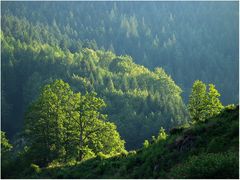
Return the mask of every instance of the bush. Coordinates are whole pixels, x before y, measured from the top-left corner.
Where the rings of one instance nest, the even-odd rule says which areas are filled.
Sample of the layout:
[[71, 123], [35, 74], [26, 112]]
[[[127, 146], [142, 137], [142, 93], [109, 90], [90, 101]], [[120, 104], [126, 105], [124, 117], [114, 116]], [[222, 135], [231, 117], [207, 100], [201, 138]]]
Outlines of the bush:
[[230, 104], [226, 106], [225, 105], [225, 110], [228, 111], [235, 110], [236, 106], [234, 104]]
[[33, 173], [38, 173], [36, 174], [41, 173], [41, 169], [38, 165], [34, 164], [32, 164], [31, 163], [30, 168]]
[[128, 155], [136, 155], [136, 151], [134, 150], [130, 151], [129, 151]]
[[226, 140], [221, 137], [217, 137], [213, 139], [212, 139], [209, 144], [207, 150], [210, 154], [211, 151], [211, 153], [215, 153], [225, 151], [226, 149]]
[[161, 127], [161, 130], [160, 128], [159, 134], [157, 138], [158, 141], [166, 140], [167, 136], [168, 136], [165, 131], [166, 130]]
[[171, 129], [170, 128], [170, 132], [169, 130], [170, 135], [173, 135], [181, 133], [185, 128], [183, 127], [175, 127]]
[[239, 171], [239, 166], [238, 153], [229, 152], [227, 153], [221, 153], [213, 154], [215, 153], [202, 154], [198, 156], [192, 156], [184, 163], [177, 166], [173, 168], [172, 169], [170, 174], [171, 178], [238, 178], [239, 174], [238, 169]]
[[58, 161], [60, 160], [54, 160], [48, 164], [48, 167], [52, 168], [55, 167], [59, 167], [63, 165]]
[[148, 148], [149, 146], [149, 141], [147, 140], [145, 140], [143, 144], [144, 149], [145, 148]]

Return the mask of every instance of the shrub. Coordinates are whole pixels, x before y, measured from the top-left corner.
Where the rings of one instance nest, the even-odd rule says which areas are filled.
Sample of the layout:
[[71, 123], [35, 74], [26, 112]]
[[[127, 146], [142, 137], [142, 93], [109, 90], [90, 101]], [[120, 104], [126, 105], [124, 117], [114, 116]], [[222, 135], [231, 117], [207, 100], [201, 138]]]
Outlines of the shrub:
[[165, 140], [166, 140], [167, 136], [168, 136], [165, 131], [166, 130], [161, 127], [160, 132], [159, 130], [159, 134], [157, 138], [158, 141]]
[[225, 110], [230, 111], [235, 109], [237, 107], [233, 104], [228, 104], [230, 105], [225, 106]]
[[174, 167], [172, 169], [170, 174], [171, 178], [238, 178], [239, 174], [238, 175], [239, 166], [238, 153], [229, 152], [227, 153], [219, 153], [213, 154], [215, 153], [202, 154], [198, 156], [192, 156], [184, 163]]
[[31, 171], [35, 173], [41, 173], [41, 169], [38, 165], [34, 164], [31, 164], [30, 167]]
[[185, 128], [183, 127], [176, 127], [171, 129], [170, 129], [169, 133], [171, 134], [169, 135], [173, 135], [181, 133]]
[[226, 142], [222, 137], [219, 137], [212, 139], [209, 144], [207, 150], [209, 152], [214, 153], [223, 151], [227, 150], [226, 149], [225, 145], [226, 146], [224, 142]]
[[60, 160], [54, 160], [48, 164], [48, 167], [52, 168], [55, 167], [60, 167], [62, 164], [58, 161]]
[[145, 140], [143, 144], [144, 149], [145, 148], [148, 148], [149, 146], [149, 141], [147, 140]]
[[134, 150], [130, 151], [129, 151], [128, 155], [136, 155], [136, 151]]

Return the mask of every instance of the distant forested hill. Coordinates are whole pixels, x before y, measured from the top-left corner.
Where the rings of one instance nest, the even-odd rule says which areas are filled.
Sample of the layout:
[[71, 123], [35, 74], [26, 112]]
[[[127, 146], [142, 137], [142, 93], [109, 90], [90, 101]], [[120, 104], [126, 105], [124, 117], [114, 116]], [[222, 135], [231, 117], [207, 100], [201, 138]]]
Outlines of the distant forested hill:
[[[11, 35], [7, 35], [3, 32], [1, 33], [2, 49], [2, 124], [2, 129], [8, 133], [11, 137], [19, 131], [23, 125], [23, 118], [28, 106], [37, 98], [43, 85], [53, 82], [56, 79], [62, 79], [70, 84], [74, 91], [83, 93], [95, 91], [99, 96], [103, 98], [107, 105], [105, 112], [109, 117], [110, 121], [114, 121], [122, 138], [127, 142], [126, 147], [129, 149], [140, 147], [145, 139], [149, 139], [154, 134], [156, 134], [161, 126], [168, 130], [172, 127], [186, 122], [188, 117], [186, 109], [181, 97], [181, 90], [165, 72], [162, 68], [157, 68], [153, 71], [134, 63], [131, 57], [127, 56], [116, 56], [113, 52], [99, 50], [95, 51], [87, 48], [83, 48], [77, 52], [72, 53], [67, 49], [62, 49], [56, 45], [52, 45], [35, 40], [31, 40], [27, 43], [20, 40]], [[22, 32], [20, 27], [18, 33]], [[15, 21], [19, 24], [19, 19]], [[20, 23], [21, 27], [25, 26]]]
[[125, 2], [2, 2], [2, 30], [6, 35], [10, 35], [22, 42], [28, 43], [34, 40], [53, 45], [58, 45], [63, 49], [69, 49], [72, 53], [77, 52], [83, 47], [88, 47], [94, 49], [102, 49], [114, 51], [117, 55], [124, 54], [132, 55], [134, 61], [147, 67], [153, 69], [157, 66], [163, 67], [183, 90], [184, 101], [190, 92], [190, 88], [194, 80], [198, 79], [216, 84], [222, 95], [222, 100], [224, 104], [233, 103], [237, 102], [238, 98], [238, 15], [238, 2]]

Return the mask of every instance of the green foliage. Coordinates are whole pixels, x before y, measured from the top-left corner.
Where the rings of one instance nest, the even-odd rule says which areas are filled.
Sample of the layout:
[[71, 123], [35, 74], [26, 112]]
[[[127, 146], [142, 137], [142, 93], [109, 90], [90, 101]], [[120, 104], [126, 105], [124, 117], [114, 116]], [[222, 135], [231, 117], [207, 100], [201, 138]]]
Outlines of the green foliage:
[[145, 140], [143, 144], [144, 149], [145, 148], [148, 148], [149, 146], [149, 141], [147, 140]]
[[[3, 117], [3, 128], [11, 138], [20, 131], [23, 120], [23, 115], [30, 102], [33, 102], [39, 93], [42, 85], [47, 84], [55, 79], [63, 79], [70, 84], [73, 89], [84, 94], [87, 91], [96, 91], [100, 97], [104, 98], [107, 104], [106, 112], [116, 124], [121, 135], [126, 141], [126, 145], [128, 149], [142, 146], [142, 142], [158, 132], [158, 127], [164, 127], [167, 131], [174, 126], [179, 125], [187, 120], [187, 114], [181, 98], [181, 90], [176, 86], [175, 81], [183, 90], [183, 96], [187, 99], [192, 83], [196, 79], [201, 79], [207, 82], [214, 82], [221, 92], [223, 102], [232, 102], [236, 101], [238, 93], [237, 59], [238, 43], [235, 37], [238, 33], [237, 27], [233, 20], [237, 11], [233, 2], [219, 3], [210, 3], [207, 9], [204, 3], [198, 2], [198, 12], [191, 3], [186, 3], [189, 12], [184, 11], [179, 14], [178, 10], [185, 3], [174, 3], [173, 8], [171, 3], [124, 3], [118, 2], [107, 3], [103, 2], [98, 4], [81, 2], [63, 3], [51, 3], [3, 2], [1, 39], [2, 43], [2, 61], [4, 101], [3, 112], [8, 115]], [[134, 61], [151, 69], [162, 66], [168, 75], [163, 72], [151, 71], [144, 67], [134, 64]], [[219, 14], [211, 17], [207, 19], [201, 14]], [[106, 51], [111, 45], [116, 54]], [[148, 103], [144, 102], [148, 94], [152, 97]], [[115, 56], [118, 54], [130, 54], [133, 58], [126, 56]], [[189, 43], [195, 50], [189, 51]], [[225, 24], [220, 23], [222, 19], [226, 19]], [[41, 14], [49, 14], [45, 19]], [[206, 22], [204, 25], [194, 22]], [[135, 111], [138, 117], [132, 117]], [[126, 127], [125, 122], [132, 122]], [[216, 34], [222, 34], [220, 39]], [[86, 17], [85, 11], [90, 12]], [[212, 26], [222, 28], [208, 28]], [[222, 43], [230, 41], [236, 43]], [[199, 68], [202, 72], [196, 73]], [[112, 80], [109, 84], [107, 78]], [[220, 16], [218, 10], [222, 10]], [[177, 31], [173, 27], [179, 27]], [[10, 109], [15, 113], [9, 113]], [[141, 133], [141, 127], [145, 133]], [[135, 124], [139, 128], [134, 128]], [[188, 22], [187, 26], [184, 22]], [[138, 134], [138, 138], [134, 137]]]
[[[196, 79], [201, 79], [207, 82], [213, 82], [219, 89], [222, 93], [222, 103], [236, 103], [238, 98], [238, 42], [237, 38], [238, 32], [237, 15], [238, 13], [237, 2], [210, 2], [206, 3], [200, 2], [195, 3], [189, 2], [185, 3], [179, 2], [174, 3], [168, 2], [157, 3], [153, 2], [149, 3], [143, 2], [139, 3], [129, 2], [103, 2], [99, 3], [91, 2], [66, 2], [62, 3], [38, 2], [34, 3], [22, 2], [4, 2], [2, 5], [2, 30], [5, 36], [11, 36], [18, 40], [27, 44], [33, 41], [39, 42], [43, 44], [58, 45], [63, 51], [78, 52], [83, 48], [113, 50], [118, 54], [127, 54], [131, 55], [136, 63], [141, 64], [151, 69], [158, 67], [163, 67], [183, 89], [184, 100], [187, 100], [191, 90], [192, 82]], [[5, 52], [11, 52], [13, 48], [7, 47]], [[189, 50], [189, 47], [195, 47], [195, 50]], [[47, 13], [48, 18], [44, 18]], [[65, 60], [71, 60], [69, 57]], [[178, 9], [186, 9], [181, 11]], [[220, 22], [224, 20], [224, 24]], [[221, 33], [221, 37], [217, 36]], [[107, 59], [104, 63], [108, 63]]]
[[161, 127], [157, 138], [158, 141], [166, 140], [167, 136], [167, 135], [164, 129], [162, 128], [164, 127]]
[[[234, 110], [230, 111], [226, 110], [220, 114], [201, 123], [197, 123], [189, 127], [185, 127], [185, 129], [177, 134], [172, 135], [170, 134], [166, 140], [151, 144], [148, 148], [142, 148], [136, 151], [131, 151], [127, 154], [125, 153], [109, 157], [102, 153], [98, 153], [97, 157], [82, 162], [71, 166], [62, 166], [43, 169], [42, 170], [38, 177], [43, 178], [47, 177], [56, 178], [141, 178], [155, 178], [159, 179], [168, 178], [238, 178], [239, 162], [239, 157], [238, 153], [239, 149], [239, 137], [238, 133], [231, 137], [229, 133], [234, 130], [232, 128], [239, 125], [239, 109], [235, 107]], [[26, 174], [22, 177], [34, 177], [34, 174]], [[191, 127], [191, 133], [187, 130]], [[215, 144], [217, 148], [213, 149]]]
[[[222, 166], [229, 163], [221, 157], [224, 151], [238, 151], [238, 126], [236, 108], [229, 105], [222, 114], [223, 107], [219, 99], [220, 94], [211, 83], [208, 88], [200, 81], [195, 83], [189, 102], [189, 110], [192, 120], [198, 122], [194, 126], [177, 130], [167, 137], [164, 128], [167, 132], [173, 127], [185, 124], [188, 119], [188, 114], [181, 97], [182, 89], [185, 98], [189, 92], [191, 84], [195, 79], [202, 79], [207, 82], [214, 82], [221, 91], [223, 102], [235, 102], [238, 95], [238, 52], [237, 38], [238, 30], [236, 21], [238, 9], [235, 2], [211, 3], [197, 3], [197, 8], [192, 3], [132, 3], [112, 2], [108, 3], [76, 2], [59, 3], [51, 2], [2, 2], [1, 52], [2, 82], [1, 98], [2, 110], [2, 128], [11, 138], [21, 130], [25, 113], [24, 137], [16, 140], [13, 151], [3, 132], [1, 147], [3, 177], [13, 177], [24, 178], [28, 175], [35, 179], [40, 177], [73, 178], [85, 177], [90, 178], [130, 178], [171, 178], [168, 173], [176, 164], [184, 164], [187, 158], [194, 159], [194, 155], [205, 158], [199, 163], [217, 164], [217, 170], [209, 171], [212, 177], [221, 168], [211, 156], [220, 157]], [[125, 140], [128, 150], [141, 147], [143, 141], [158, 133], [158, 127], [162, 127], [157, 138], [153, 137], [154, 143], [144, 142], [146, 148], [128, 153], [124, 149], [124, 143], [117, 131], [117, 129]], [[127, 55], [118, 56], [115, 54], [130, 54], [133, 58]], [[37, 165], [50, 167], [40, 169]], [[148, 69], [133, 62], [145, 65]], [[176, 85], [171, 76], [181, 87]], [[66, 83], [55, 79], [63, 79]], [[106, 49], [117, 52], [104, 51]], [[16, 167], [19, 163], [23, 167]], [[188, 49], [195, 46], [194, 50]], [[108, 114], [110, 122], [105, 114]]]
[[[43, 86], [52, 82], [56, 79], [62, 79], [71, 85], [74, 92], [80, 92], [83, 94], [94, 91], [98, 93], [98, 96], [103, 98], [108, 106], [102, 112], [108, 114], [110, 120], [115, 123], [120, 134], [126, 142], [126, 148], [131, 149], [143, 146], [142, 143], [145, 139], [150, 139], [152, 135], [158, 132], [158, 127], [164, 127], [167, 131], [174, 126], [186, 123], [188, 116], [186, 109], [181, 97], [181, 90], [164, 70], [157, 67], [155, 71], [151, 71], [144, 67], [134, 63], [132, 58], [128, 56], [117, 56], [111, 52], [100, 50], [95, 51], [86, 47], [75, 52], [61, 49], [58, 45], [49, 43], [43, 43], [34, 40], [28, 43], [23, 42], [16, 38], [11, 34], [3, 35], [3, 52], [4, 58], [3, 65], [3, 82], [4, 102], [3, 111], [5, 112], [4, 119], [4, 129], [7, 129], [11, 138], [15, 133], [20, 131], [20, 128], [23, 123], [23, 114], [27, 111], [27, 107], [36, 100]], [[59, 149], [58, 153], [65, 154], [63, 149]], [[76, 154], [77, 150], [69, 154]], [[15, 101], [17, 97], [20, 101]], [[52, 150], [56, 147], [52, 146]], [[22, 90], [17, 90], [21, 87]], [[13, 111], [16, 113], [9, 113]], [[63, 112], [62, 117], [65, 116]]]
[[225, 151], [226, 142], [225, 144], [224, 141], [225, 139], [221, 137], [217, 137], [213, 139], [209, 142], [208, 148], [208, 152], [215, 153], [221, 151]]
[[58, 162], [64, 162], [71, 161], [74, 159], [79, 161], [93, 157], [100, 152], [111, 155], [124, 151], [124, 141], [121, 140], [114, 124], [106, 121], [107, 116], [100, 113], [100, 109], [106, 105], [101, 98], [96, 97], [96, 93], [87, 93], [84, 95], [80, 95], [80, 93], [73, 93], [69, 85], [61, 80], [57, 80], [50, 84], [45, 86], [42, 91], [38, 99], [31, 106], [26, 116], [25, 135], [29, 148], [29, 156], [33, 162], [43, 166], [54, 164]]
[[229, 152], [225, 152], [227, 153], [218, 153], [214, 154], [212, 153], [206, 154], [202, 154], [198, 156], [191, 156], [186, 162], [175, 167], [171, 170], [171, 177], [174, 178], [185, 178], [189, 179], [202, 178], [222, 178], [235, 178], [239, 176], [238, 167], [239, 161], [237, 153]]
[[38, 165], [34, 164], [31, 164], [30, 167], [33, 171], [33, 173], [41, 173], [41, 169]]
[[6, 136], [5, 132], [1, 131], [1, 157], [6, 155], [6, 153], [8, 153], [12, 148], [12, 146], [9, 142]]
[[135, 155], [136, 153], [136, 151], [134, 150], [132, 150], [127, 153], [130, 155]]
[[206, 90], [206, 85], [201, 81], [198, 80], [194, 82], [191, 94], [189, 98], [188, 108], [190, 115], [191, 118], [193, 122], [195, 122], [204, 121], [206, 118], [206, 113], [205, 115], [207, 93]]
[[207, 98], [207, 102], [206, 106], [207, 110], [207, 115], [205, 116], [210, 117], [211, 117], [216, 115], [220, 113], [223, 108], [223, 106], [219, 99], [220, 95], [220, 93], [216, 90], [214, 85], [213, 84], [209, 84], [209, 88]]
[[12, 173], [12, 169], [13, 171], [16, 169], [12, 168], [12, 165], [14, 166], [17, 164], [12, 164], [12, 163], [14, 157], [13, 151], [13, 147], [9, 142], [6, 136], [6, 133], [2, 131], [1, 132], [1, 156], [0, 154], [1, 160], [1, 178], [8, 178], [8, 176]]
[[[79, 102], [80, 94], [74, 95], [71, 90], [69, 85], [60, 80], [56, 80], [54, 83], [45, 86], [42, 91], [38, 99], [31, 106], [28, 111], [26, 115], [25, 132], [25, 136], [27, 140], [28, 144], [30, 148], [30, 153], [32, 157], [33, 162], [41, 165], [45, 165], [50, 162], [57, 158], [63, 158], [68, 152], [68, 146], [65, 150], [65, 142], [71, 140], [68, 138], [73, 136], [74, 132], [71, 131], [75, 125], [69, 123], [76, 115], [76, 113], [72, 112], [74, 109], [74, 104]], [[42, 151], [39, 150], [42, 149]]]
[[99, 157], [101, 159], [105, 159], [109, 157], [109, 156], [106, 155], [101, 152], [100, 151], [97, 155], [97, 157]]
[[189, 109], [190, 116], [193, 122], [196, 122], [203, 121], [208, 118], [212, 117], [220, 113], [223, 108], [223, 106], [220, 101], [219, 99], [220, 93], [216, 90], [214, 85], [213, 84], [209, 84], [209, 88], [207, 92], [206, 87], [206, 86], [202, 81], [196, 80], [193, 85], [192, 92], [189, 98], [188, 111]]
[[234, 110], [236, 108], [234, 104], [230, 104], [226, 106], [225, 105], [224, 109], [229, 110]]

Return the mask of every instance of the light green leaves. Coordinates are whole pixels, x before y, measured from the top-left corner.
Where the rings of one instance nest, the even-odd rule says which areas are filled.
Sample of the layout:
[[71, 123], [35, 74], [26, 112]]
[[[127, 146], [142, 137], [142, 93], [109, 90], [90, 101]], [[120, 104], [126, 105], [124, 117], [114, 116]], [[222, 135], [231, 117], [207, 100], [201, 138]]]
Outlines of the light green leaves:
[[78, 160], [80, 161], [94, 156], [99, 152], [112, 155], [124, 151], [124, 141], [121, 140], [114, 124], [107, 121], [107, 116], [99, 112], [106, 105], [102, 98], [98, 98], [96, 93], [86, 93], [84, 96], [79, 93], [73, 93], [69, 85], [61, 80], [57, 80], [50, 84], [45, 86], [40, 94], [39, 98], [32, 105], [26, 115], [25, 134], [27, 141], [27, 143], [30, 148], [29, 154], [33, 162], [38, 164], [44, 166], [54, 161], [62, 162], [66, 162], [69, 160]]
[[1, 155], [3, 155], [8, 152], [12, 149], [12, 145], [10, 144], [5, 134], [5, 132], [1, 131]]
[[204, 120], [220, 113], [223, 108], [223, 106], [219, 100], [220, 94], [217, 90], [213, 84], [209, 84], [208, 87], [208, 92], [206, 86], [202, 81], [196, 80], [193, 85], [192, 92], [189, 98], [188, 111], [189, 109], [190, 116], [193, 122], [204, 121]]

